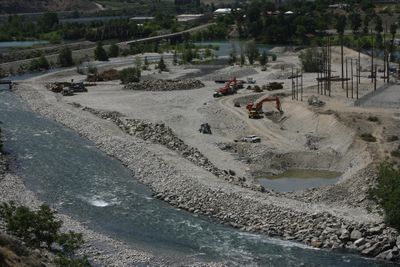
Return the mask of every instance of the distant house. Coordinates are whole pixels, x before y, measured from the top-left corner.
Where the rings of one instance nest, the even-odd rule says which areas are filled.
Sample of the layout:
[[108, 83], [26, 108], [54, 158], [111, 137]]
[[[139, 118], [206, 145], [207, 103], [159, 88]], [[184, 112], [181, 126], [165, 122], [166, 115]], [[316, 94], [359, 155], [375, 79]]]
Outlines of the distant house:
[[182, 15], [177, 15], [176, 18], [178, 22], [186, 22], [199, 20], [204, 17], [204, 14], [180, 14]]
[[231, 14], [232, 9], [230, 8], [220, 8], [214, 11], [214, 15], [222, 15]]

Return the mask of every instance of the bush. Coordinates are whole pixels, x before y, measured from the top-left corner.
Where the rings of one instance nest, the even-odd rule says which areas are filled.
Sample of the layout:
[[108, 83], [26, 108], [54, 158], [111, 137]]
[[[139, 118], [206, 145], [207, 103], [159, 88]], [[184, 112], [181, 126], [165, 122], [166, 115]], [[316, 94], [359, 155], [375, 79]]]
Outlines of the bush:
[[391, 156], [394, 157], [400, 158], [400, 149], [395, 149], [397, 150], [393, 150], [391, 153]]
[[101, 42], [100, 41], [97, 45], [97, 46], [94, 52], [94, 56], [96, 60], [103, 61], [108, 61], [108, 56], [106, 51], [105, 51]]
[[364, 141], [371, 142], [376, 142], [376, 139], [372, 134], [366, 133], [362, 134], [361, 133], [361, 137]]
[[35, 59], [31, 60], [29, 68], [29, 70], [33, 71], [40, 70], [48, 70], [50, 68], [50, 64], [49, 63], [44, 55], [42, 55], [37, 59]]
[[320, 53], [315, 49], [305, 49], [307, 50], [301, 52], [299, 56], [300, 61], [302, 65], [304, 72], [316, 72], [320, 71]]
[[120, 52], [119, 49], [119, 48], [116, 44], [112, 44], [109, 49], [108, 55], [110, 56], [108, 57], [118, 57]]
[[133, 68], [129, 68], [121, 70], [120, 73], [119, 72], [121, 82], [124, 84], [135, 82], [139, 82], [141, 74], [140, 70], [132, 67]]
[[400, 171], [395, 169], [392, 163], [384, 162], [380, 165], [379, 171], [377, 187], [370, 191], [372, 197], [381, 205], [385, 212], [385, 219], [387, 223], [399, 229], [400, 229]]
[[157, 68], [161, 71], [167, 71], [167, 67], [164, 61], [163, 56], [161, 56], [160, 60], [157, 66]]
[[375, 116], [370, 116], [366, 119], [369, 121], [374, 122], [378, 122], [379, 120], [379, 118]]
[[[48, 205], [41, 205], [37, 211], [33, 211], [26, 207], [22, 206], [16, 207], [13, 202], [12, 204], [2, 203], [0, 206], [0, 217], [4, 220], [7, 231], [15, 236], [20, 238], [28, 245], [36, 248], [40, 248], [42, 244], [46, 244], [47, 248], [50, 250], [53, 244], [57, 245], [61, 248], [60, 255], [62, 255], [62, 259], [71, 260], [72, 263], [77, 262], [87, 262], [87, 259], [81, 259], [73, 260], [66, 258], [72, 256], [75, 250], [80, 248], [84, 242], [83, 239], [82, 234], [70, 231], [67, 233], [61, 233], [60, 230], [62, 225], [62, 221], [55, 219], [55, 211], [51, 210]], [[91, 266], [89, 265], [59, 265], [62, 266]]]
[[60, 52], [58, 58], [59, 63], [61, 67], [66, 67], [73, 66], [74, 64], [72, 57], [72, 53], [69, 47], [64, 47]]
[[28, 244], [35, 247], [40, 247], [40, 243], [46, 243], [48, 249], [56, 241], [58, 232], [62, 224], [61, 221], [56, 220], [53, 211], [51, 211], [49, 207], [45, 205], [40, 206], [39, 210], [35, 212], [26, 207], [17, 207], [12, 204], [3, 203], [0, 207], [0, 215], [4, 218], [8, 231], [20, 238]]

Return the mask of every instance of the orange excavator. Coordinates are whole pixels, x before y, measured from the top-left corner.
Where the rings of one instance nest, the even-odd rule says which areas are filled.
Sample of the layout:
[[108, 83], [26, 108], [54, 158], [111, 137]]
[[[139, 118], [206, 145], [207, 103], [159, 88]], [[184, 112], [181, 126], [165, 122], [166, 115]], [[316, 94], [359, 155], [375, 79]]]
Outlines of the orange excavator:
[[219, 97], [227, 95], [234, 94], [237, 92], [237, 82], [236, 77], [226, 82], [225, 86], [218, 89], [213, 95], [215, 97]]
[[283, 114], [283, 111], [281, 107], [281, 103], [279, 97], [275, 96], [267, 96], [263, 98], [259, 100], [258, 99], [255, 103], [251, 103], [253, 102], [247, 104], [246, 109], [247, 109], [249, 114], [249, 118], [254, 119], [260, 118], [262, 113], [262, 107], [264, 102], [276, 101], [276, 109], [281, 113], [279, 114]]

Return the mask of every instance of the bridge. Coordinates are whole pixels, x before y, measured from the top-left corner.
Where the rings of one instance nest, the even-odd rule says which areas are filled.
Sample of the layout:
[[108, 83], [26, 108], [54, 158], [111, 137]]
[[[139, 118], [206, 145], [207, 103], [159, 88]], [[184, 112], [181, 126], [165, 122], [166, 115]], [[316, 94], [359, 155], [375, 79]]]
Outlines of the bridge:
[[143, 42], [147, 42], [165, 39], [169, 39], [183, 35], [187, 33], [192, 33], [194, 32], [203, 30], [209, 27], [210, 26], [216, 24], [214, 23], [210, 23], [206, 24], [195, 27], [182, 31], [174, 33], [171, 33], [163, 35], [149, 37], [135, 40], [118, 43], [118, 45], [131, 45], [137, 43]]
[[[197, 26], [183, 31], [150, 37], [134, 40], [117, 43], [118, 46], [122, 48], [131, 45], [138, 44], [136, 43], [155, 41], [165, 39], [169, 39], [177, 37], [185, 34], [203, 30], [216, 23], [208, 23], [203, 25]], [[72, 51], [72, 56], [74, 60], [78, 61], [85, 57], [93, 57], [95, 48], [95, 46], [91, 47]], [[34, 57], [29, 59], [19, 60], [0, 64], [0, 68], [4, 70], [17, 69], [21, 66], [28, 65]], [[58, 58], [58, 53], [54, 53], [56, 54], [45, 55], [46, 59], [49, 61], [57, 62]], [[110, 45], [104, 45], [104, 49], [109, 49]]]

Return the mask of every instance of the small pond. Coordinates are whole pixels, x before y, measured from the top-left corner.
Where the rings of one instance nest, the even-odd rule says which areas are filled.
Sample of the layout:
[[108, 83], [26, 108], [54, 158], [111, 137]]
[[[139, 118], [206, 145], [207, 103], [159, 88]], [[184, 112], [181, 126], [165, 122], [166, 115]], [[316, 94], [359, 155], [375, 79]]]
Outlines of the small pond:
[[338, 172], [322, 170], [302, 169], [290, 169], [278, 175], [263, 177], [258, 179], [259, 183], [266, 188], [272, 189], [276, 191], [283, 192], [287, 192], [296, 191], [328, 185], [334, 184], [338, 181], [342, 174], [343, 173]]

